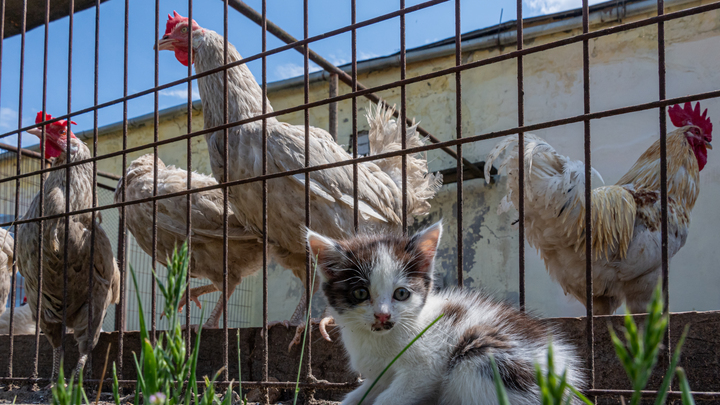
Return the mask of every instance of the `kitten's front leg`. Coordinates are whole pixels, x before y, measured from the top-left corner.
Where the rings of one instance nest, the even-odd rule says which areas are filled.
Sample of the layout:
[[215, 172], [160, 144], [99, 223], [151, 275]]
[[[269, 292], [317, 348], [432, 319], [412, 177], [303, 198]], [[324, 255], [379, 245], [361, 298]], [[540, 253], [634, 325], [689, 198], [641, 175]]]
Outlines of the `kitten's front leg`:
[[[370, 387], [375, 379], [373, 378], [366, 378], [361, 385], [361, 386], [350, 392], [342, 401], [341, 405], [357, 405]], [[368, 395], [363, 402], [363, 405], [369, 405], [374, 404], [375, 398], [387, 388], [388, 384], [388, 377], [387, 375], [379, 381]]]
[[438, 390], [436, 386], [433, 382], [428, 380], [427, 376], [419, 375], [411, 373], [405, 374], [397, 374], [388, 388], [383, 391], [377, 398], [373, 404], [376, 405], [409, 405], [432, 404], [437, 403]]

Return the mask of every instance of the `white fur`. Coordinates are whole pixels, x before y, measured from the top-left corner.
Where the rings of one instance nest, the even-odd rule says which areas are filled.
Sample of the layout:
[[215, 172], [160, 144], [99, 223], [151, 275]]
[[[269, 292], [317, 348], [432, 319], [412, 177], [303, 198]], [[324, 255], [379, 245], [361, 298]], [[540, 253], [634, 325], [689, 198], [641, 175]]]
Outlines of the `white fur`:
[[[468, 355], [450, 367], [450, 362], [454, 351], [470, 328], [479, 327], [489, 331], [500, 330], [510, 348], [491, 349], [499, 362], [524, 365], [526, 369], [536, 363], [546, 369], [548, 342], [552, 339], [556, 374], [566, 371], [568, 382], [579, 388], [583, 387], [583, 378], [578, 368], [580, 363], [572, 347], [557, 332], [550, 329], [546, 336], [531, 340], [516, 331], [526, 326], [518, 324], [517, 310], [495, 301], [476, 291], [447, 290], [439, 292], [430, 292], [425, 299], [422, 292], [414, 291], [406, 301], [393, 300], [393, 292], [400, 287], [411, 289], [413, 284], [402, 272], [402, 264], [396, 260], [389, 248], [378, 248], [371, 263], [359, 263], [360, 266], [368, 266], [370, 299], [342, 312], [329, 305], [329, 311], [341, 328], [341, 338], [350, 359], [350, 366], [364, 378], [363, 384], [346, 397], [342, 404], [357, 404], [375, 379], [396, 355], [416, 336], [452, 304], [466, 308], [465, 313], [457, 319], [446, 315], [410, 347], [382, 377], [363, 403], [368, 404], [497, 404], [494, 382], [489, 371], [489, 357], [485, 355]], [[530, 404], [539, 402], [537, 388], [530, 392], [508, 388], [508, 393], [512, 404]], [[323, 249], [335, 249], [338, 245], [330, 239], [309, 231], [308, 242], [315, 253]], [[375, 312], [389, 312], [395, 324], [390, 330], [374, 331], [371, 326], [375, 321]], [[424, 232], [436, 229], [442, 225], [437, 224]], [[421, 234], [415, 240], [425, 237]]]

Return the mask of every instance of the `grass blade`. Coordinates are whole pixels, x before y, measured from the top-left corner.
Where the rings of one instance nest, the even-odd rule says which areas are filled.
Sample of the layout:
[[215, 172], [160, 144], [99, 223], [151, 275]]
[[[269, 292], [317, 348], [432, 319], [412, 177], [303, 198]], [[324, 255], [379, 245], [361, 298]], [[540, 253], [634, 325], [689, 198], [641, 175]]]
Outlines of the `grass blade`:
[[358, 405], [361, 405], [364, 400], [380, 379], [401, 355], [406, 351], [425, 333], [436, 323], [445, 315], [441, 313], [436, 319], [425, 328], [407, 345], [401, 351], [385, 368], [378, 376], [373, 382], [361, 399], [358, 403]]
[[499, 369], [496, 363], [494, 356], [490, 353], [490, 361], [492, 366], [494, 377], [494, 382], [499, 405], [510, 405], [510, 401], [500, 375]]

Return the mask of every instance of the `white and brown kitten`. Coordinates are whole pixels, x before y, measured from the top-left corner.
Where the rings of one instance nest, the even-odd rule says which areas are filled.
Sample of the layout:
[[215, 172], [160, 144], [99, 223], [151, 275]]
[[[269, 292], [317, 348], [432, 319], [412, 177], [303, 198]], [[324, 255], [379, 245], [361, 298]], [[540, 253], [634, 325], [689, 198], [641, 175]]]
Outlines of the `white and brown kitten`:
[[312, 253], [317, 259], [323, 281], [322, 288], [329, 304], [330, 313], [341, 327], [341, 336], [353, 370], [360, 373], [364, 379], [363, 384], [346, 397], [342, 404], [356, 405], [377, 376], [404, 347], [440, 314], [446, 315], [404, 353], [380, 380], [363, 404], [497, 404], [497, 398], [489, 355], [494, 355], [511, 404], [539, 404], [539, 396], [535, 378], [534, 363], [546, 366], [548, 343], [552, 341], [556, 374], [566, 371], [568, 383], [583, 389], [584, 384], [579, 360], [574, 349], [557, 331], [507, 304], [497, 302], [477, 291], [452, 289], [433, 292], [433, 272], [434, 260], [443, 227], [439, 222], [410, 238], [392, 234], [365, 235], [338, 242], [308, 230], [307, 241]]

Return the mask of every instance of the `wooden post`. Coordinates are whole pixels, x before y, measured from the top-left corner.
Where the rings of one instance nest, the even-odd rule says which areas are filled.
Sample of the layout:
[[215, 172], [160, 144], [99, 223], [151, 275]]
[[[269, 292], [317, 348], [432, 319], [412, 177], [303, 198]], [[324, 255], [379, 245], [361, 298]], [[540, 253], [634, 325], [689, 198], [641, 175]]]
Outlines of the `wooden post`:
[[[338, 106], [336, 102], [334, 102], [329, 104], [329, 132], [332, 136], [335, 141], [337, 141], [338, 131]], [[338, 75], [334, 73], [330, 75], [329, 86], [329, 96], [330, 98], [338, 96]]]

